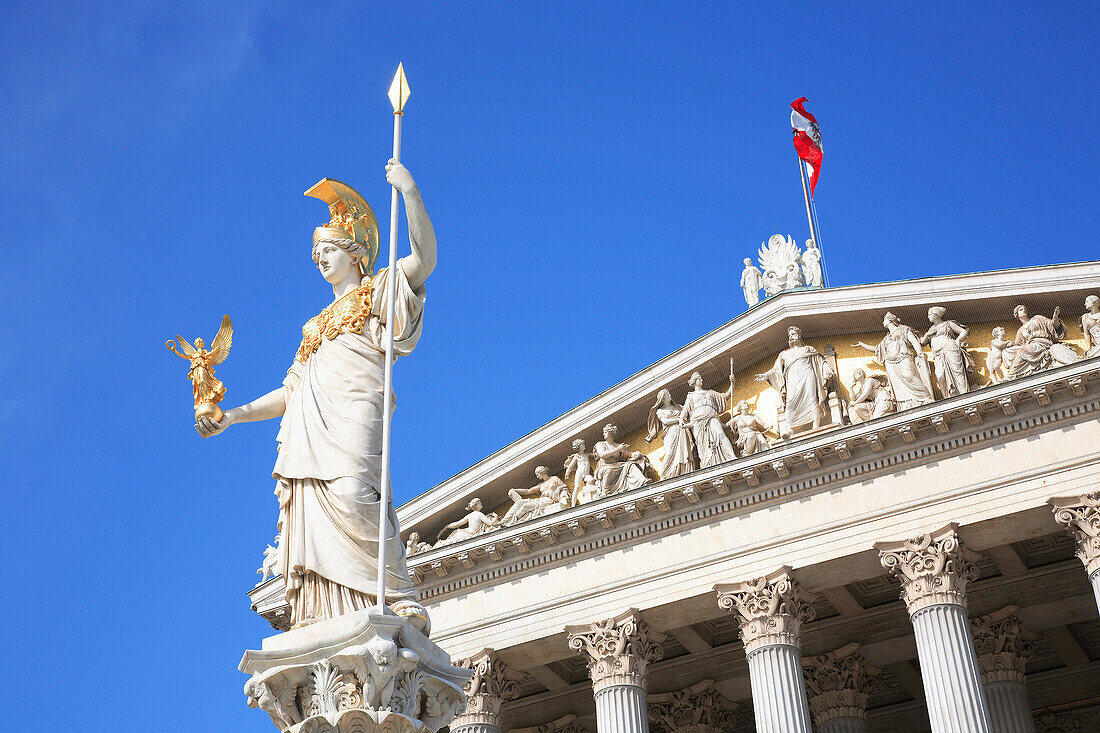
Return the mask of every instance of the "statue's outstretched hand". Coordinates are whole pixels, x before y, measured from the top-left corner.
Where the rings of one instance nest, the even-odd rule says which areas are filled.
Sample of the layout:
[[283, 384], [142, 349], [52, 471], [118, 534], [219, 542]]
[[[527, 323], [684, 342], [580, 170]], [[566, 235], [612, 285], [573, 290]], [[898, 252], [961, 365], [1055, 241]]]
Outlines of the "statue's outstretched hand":
[[411, 175], [408, 171], [400, 162], [395, 159], [391, 158], [386, 166], [386, 175], [388, 183], [396, 188], [403, 194], [408, 194], [412, 192], [416, 189], [416, 185]]
[[199, 435], [204, 438], [219, 434], [234, 422], [227, 412], [221, 420], [217, 422], [205, 416], [200, 416], [196, 418], [195, 428]]

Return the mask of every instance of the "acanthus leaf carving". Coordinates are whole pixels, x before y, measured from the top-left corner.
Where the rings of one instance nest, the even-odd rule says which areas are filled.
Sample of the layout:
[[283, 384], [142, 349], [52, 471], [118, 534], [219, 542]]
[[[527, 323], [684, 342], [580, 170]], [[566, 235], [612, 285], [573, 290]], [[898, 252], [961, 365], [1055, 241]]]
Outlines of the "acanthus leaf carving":
[[734, 584], [716, 586], [719, 606], [737, 615], [740, 625], [740, 633], [747, 655], [764, 646], [775, 644], [800, 646], [800, 624], [813, 620], [817, 613], [812, 603], [815, 597], [802, 589], [790, 574], [791, 569], [785, 566], [769, 575]]
[[650, 720], [663, 726], [666, 730], [678, 733], [719, 733], [731, 729], [738, 721], [735, 712], [737, 705], [727, 700], [715, 689], [713, 680], [704, 680], [693, 686], [664, 694], [650, 695], [648, 699], [648, 716]]
[[804, 674], [810, 706], [816, 725], [820, 728], [828, 721], [840, 718], [851, 718], [866, 719], [866, 709], [869, 696], [882, 685], [879, 679], [880, 670], [867, 663], [858, 652], [858, 644], [851, 644], [828, 653], [803, 660]]
[[898, 541], [876, 543], [882, 566], [902, 582], [901, 596], [911, 616], [926, 607], [937, 604], [952, 604], [966, 606], [966, 585], [978, 578], [977, 561], [981, 556], [966, 548], [961, 541], [954, 523], [941, 529], [915, 538]]
[[1100, 491], [1076, 496], [1051, 498], [1048, 502], [1052, 505], [1055, 520], [1073, 534], [1076, 541], [1076, 555], [1083, 563], [1089, 576], [1100, 571]]
[[1026, 662], [1036, 654], [1033, 640], [1038, 636], [1026, 629], [1014, 614], [1016, 606], [1008, 606], [993, 613], [972, 618], [970, 622], [983, 684], [1007, 681], [1025, 683]]
[[648, 665], [660, 659], [663, 655], [662, 643], [665, 637], [650, 630], [634, 608], [618, 616], [582, 626], [567, 627], [570, 648], [585, 655], [594, 690], [598, 692], [605, 687], [616, 684], [623, 684], [644, 687]]
[[503, 703], [518, 697], [520, 693], [519, 679], [520, 673], [506, 666], [497, 656], [493, 650], [485, 649], [472, 657], [462, 660], [458, 666], [472, 670], [473, 674], [464, 687], [467, 699], [465, 709], [452, 724], [452, 728], [473, 724], [484, 724], [500, 727], [499, 717]]

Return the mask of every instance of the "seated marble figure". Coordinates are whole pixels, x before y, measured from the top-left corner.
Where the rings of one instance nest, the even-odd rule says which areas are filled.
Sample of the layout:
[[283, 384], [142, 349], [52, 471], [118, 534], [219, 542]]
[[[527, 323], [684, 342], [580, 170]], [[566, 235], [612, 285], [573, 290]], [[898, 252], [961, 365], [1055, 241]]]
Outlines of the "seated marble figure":
[[539, 466], [534, 470], [539, 481], [537, 485], [528, 489], [510, 489], [508, 495], [514, 503], [501, 520], [502, 526], [511, 526], [515, 524], [559, 511], [572, 505], [572, 493], [562, 479], [551, 475], [545, 466]]

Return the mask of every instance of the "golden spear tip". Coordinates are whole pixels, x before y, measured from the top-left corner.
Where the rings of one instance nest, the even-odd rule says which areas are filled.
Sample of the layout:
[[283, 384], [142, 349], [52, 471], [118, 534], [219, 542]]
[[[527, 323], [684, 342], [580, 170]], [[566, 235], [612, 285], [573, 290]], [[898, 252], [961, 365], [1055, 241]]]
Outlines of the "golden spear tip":
[[403, 109], [411, 93], [403, 68], [403, 64], [399, 62], [399, 67], [394, 77], [388, 92], [388, 96], [390, 100], [395, 114], [403, 114]]

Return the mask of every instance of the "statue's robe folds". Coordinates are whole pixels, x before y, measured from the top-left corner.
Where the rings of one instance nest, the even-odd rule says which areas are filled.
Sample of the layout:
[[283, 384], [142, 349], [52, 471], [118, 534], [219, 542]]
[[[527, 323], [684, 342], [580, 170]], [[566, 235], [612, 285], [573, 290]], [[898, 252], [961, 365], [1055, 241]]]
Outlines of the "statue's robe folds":
[[1009, 378], [1015, 379], [1057, 366], [1073, 363], [1079, 358], [1071, 348], [1060, 342], [1068, 335], [1063, 323], [1041, 315], [1037, 315], [1032, 317], [1018, 329], [1014, 344], [1004, 350], [1005, 361], [1009, 363], [1008, 374]]
[[[273, 473], [280, 505], [279, 524], [280, 538], [278, 567], [286, 582], [286, 597], [292, 612], [292, 625], [334, 617], [374, 605], [377, 577], [382, 427], [385, 351], [385, 302], [391, 281], [385, 268], [372, 277], [372, 307], [364, 319], [344, 325], [333, 339], [323, 335], [316, 350], [304, 360], [297, 358], [285, 378], [286, 408], [277, 438], [280, 449]], [[397, 268], [394, 355], [410, 354], [421, 336], [425, 293], [423, 287], [413, 291], [401, 267]], [[419, 599], [406, 568], [405, 547], [398, 535], [396, 514], [390, 503], [385, 531], [387, 545], [387, 602]]]
[[821, 353], [811, 346], [802, 345], [788, 348], [779, 354], [772, 369], [766, 373], [767, 381], [779, 393], [784, 406], [783, 413], [788, 430], [826, 417], [828, 395], [826, 385], [834, 372]]

